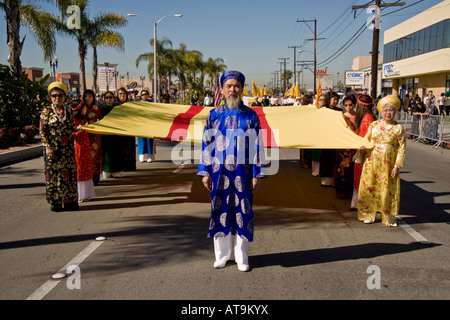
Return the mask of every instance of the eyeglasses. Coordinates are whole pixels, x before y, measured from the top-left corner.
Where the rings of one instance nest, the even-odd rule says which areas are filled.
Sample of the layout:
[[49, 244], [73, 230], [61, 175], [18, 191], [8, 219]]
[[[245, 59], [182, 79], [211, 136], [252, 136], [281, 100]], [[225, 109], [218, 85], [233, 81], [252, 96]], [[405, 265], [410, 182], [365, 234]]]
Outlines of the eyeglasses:
[[105, 99], [112, 99], [115, 97], [111, 96], [105, 96]]
[[143, 93], [140, 95], [145, 96], [143, 95], [148, 95], [148, 93]]
[[63, 98], [64, 96], [64, 94], [52, 94], [51, 97], [54, 98]]

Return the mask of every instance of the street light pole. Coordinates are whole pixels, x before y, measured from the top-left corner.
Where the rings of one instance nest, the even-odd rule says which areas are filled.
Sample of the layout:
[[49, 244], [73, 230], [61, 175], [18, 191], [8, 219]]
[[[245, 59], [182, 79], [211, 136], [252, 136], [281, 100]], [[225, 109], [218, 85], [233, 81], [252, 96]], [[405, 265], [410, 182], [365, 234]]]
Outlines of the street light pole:
[[[158, 93], [157, 74], [158, 76], [157, 69], [157, 43], [156, 30], [157, 24], [163, 20], [164, 19], [171, 16], [177, 17], [181, 17], [184, 15], [180, 14], [171, 14], [165, 16], [161, 18], [156, 22], [153, 22], [154, 30], [154, 102], [158, 102]], [[128, 16], [140, 16], [145, 18], [150, 21], [152, 21], [151, 20], [143, 15], [129, 13]]]
[[53, 62], [51, 57], [50, 59], [50, 66], [53, 70], [53, 81], [56, 82], [56, 68], [58, 65], [58, 57], [56, 56], [54, 58], [54, 62]]

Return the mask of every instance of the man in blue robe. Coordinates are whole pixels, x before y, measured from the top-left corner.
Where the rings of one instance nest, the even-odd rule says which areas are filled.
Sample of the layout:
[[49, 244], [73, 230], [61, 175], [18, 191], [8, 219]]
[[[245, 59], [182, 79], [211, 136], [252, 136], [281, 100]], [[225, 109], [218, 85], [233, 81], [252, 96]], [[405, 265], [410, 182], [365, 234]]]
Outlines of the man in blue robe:
[[253, 241], [253, 213], [252, 208], [253, 194], [259, 186], [260, 180], [263, 176], [259, 151], [263, 150], [262, 141], [260, 137], [260, 124], [259, 119], [255, 111], [244, 105], [241, 99], [245, 82], [245, 78], [242, 73], [235, 71], [226, 71], [221, 78], [222, 93], [225, 99], [225, 104], [216, 107], [210, 111], [207, 117], [203, 135], [202, 148], [197, 175], [203, 176], [202, 181], [211, 194], [211, 213], [208, 236], [214, 238], [215, 268], [223, 268], [231, 256], [233, 247], [232, 240], [232, 234], [237, 235], [234, 247], [234, 257], [240, 271], [249, 271], [248, 256], [248, 243]]

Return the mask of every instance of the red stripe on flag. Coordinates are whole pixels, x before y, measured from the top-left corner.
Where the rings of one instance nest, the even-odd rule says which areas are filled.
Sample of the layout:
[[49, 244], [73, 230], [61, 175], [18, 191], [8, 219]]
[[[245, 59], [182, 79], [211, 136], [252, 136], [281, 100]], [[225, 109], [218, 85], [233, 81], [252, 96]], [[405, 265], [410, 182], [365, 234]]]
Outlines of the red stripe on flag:
[[[202, 106], [191, 106], [186, 112], [178, 114], [174, 119], [168, 134], [163, 140], [170, 140], [175, 139], [173, 141], [183, 140], [187, 138], [187, 134], [190, 123], [193, 117], [202, 111], [205, 108]], [[179, 131], [176, 136], [173, 136], [175, 131], [180, 129], [184, 129], [183, 131]]]
[[259, 118], [261, 126], [261, 127], [264, 131], [262, 132], [264, 145], [266, 147], [278, 147], [276, 143], [275, 137], [273, 132], [269, 125], [262, 107], [251, 107], [257, 114]]

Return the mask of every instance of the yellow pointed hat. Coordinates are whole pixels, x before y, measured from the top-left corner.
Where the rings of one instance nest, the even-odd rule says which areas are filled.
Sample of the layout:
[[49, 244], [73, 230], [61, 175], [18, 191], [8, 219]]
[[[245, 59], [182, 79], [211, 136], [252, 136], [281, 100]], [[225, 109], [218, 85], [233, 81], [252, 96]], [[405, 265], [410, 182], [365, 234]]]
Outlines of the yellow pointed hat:
[[392, 95], [389, 95], [384, 97], [378, 102], [377, 107], [378, 110], [381, 114], [381, 110], [384, 105], [389, 104], [394, 105], [399, 111], [401, 104], [400, 100], [396, 97]]

